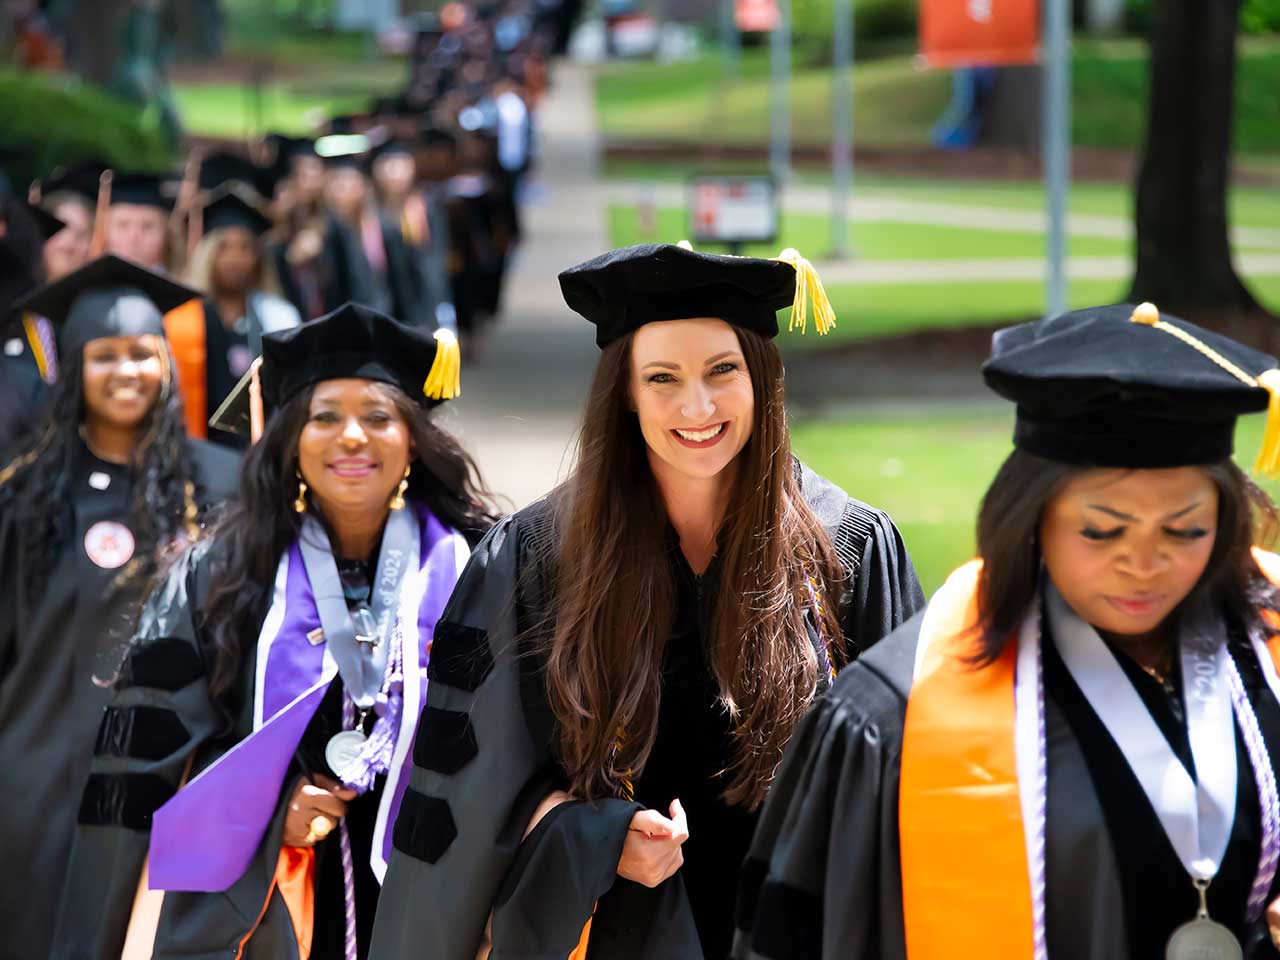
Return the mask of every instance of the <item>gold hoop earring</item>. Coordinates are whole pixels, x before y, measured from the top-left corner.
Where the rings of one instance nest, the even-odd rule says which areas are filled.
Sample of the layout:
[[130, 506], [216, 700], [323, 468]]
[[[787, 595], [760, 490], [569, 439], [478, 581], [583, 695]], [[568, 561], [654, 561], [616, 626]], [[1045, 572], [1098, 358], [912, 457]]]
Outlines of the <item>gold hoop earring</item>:
[[396, 492], [391, 499], [389, 506], [391, 510], [402, 510], [405, 506], [404, 494], [408, 486], [408, 480], [410, 473], [410, 467], [406, 466], [405, 472]]
[[298, 492], [293, 504], [293, 508], [296, 513], [301, 514], [305, 513], [307, 509], [306, 495], [308, 491], [308, 487], [300, 472], [297, 468], [295, 472], [298, 482]]

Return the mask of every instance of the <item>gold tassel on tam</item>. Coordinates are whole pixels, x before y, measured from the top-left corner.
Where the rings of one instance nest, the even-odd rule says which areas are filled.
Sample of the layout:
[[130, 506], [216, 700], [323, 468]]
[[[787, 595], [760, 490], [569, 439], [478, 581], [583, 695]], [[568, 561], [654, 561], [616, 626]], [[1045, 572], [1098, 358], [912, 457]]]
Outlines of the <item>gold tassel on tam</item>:
[[428, 398], [438, 400], [447, 400], [455, 398], [460, 395], [460, 350], [456, 335], [451, 331], [443, 328], [436, 331], [434, 335], [437, 345], [435, 357], [423, 387], [423, 392]]
[[836, 324], [836, 318], [820, 278], [811, 262], [805, 258], [794, 248], [786, 248], [775, 260], [791, 265], [796, 270], [796, 289], [788, 331], [799, 328], [802, 335], [806, 332], [809, 308], [811, 300], [815, 329], [819, 335], [826, 335]]
[[1269, 402], [1263, 442], [1254, 466], [1254, 471], [1269, 477], [1280, 475], [1280, 369], [1273, 369], [1262, 372], [1256, 379], [1257, 385], [1268, 391]]
[[1249, 386], [1266, 390], [1269, 396], [1267, 419], [1263, 442], [1253, 468], [1254, 472], [1273, 477], [1280, 475], [1280, 369], [1271, 369], [1252, 376], [1192, 334], [1161, 319], [1155, 304], [1144, 302], [1135, 308], [1130, 318], [1131, 322], [1152, 327], [1176, 337], [1239, 380]]

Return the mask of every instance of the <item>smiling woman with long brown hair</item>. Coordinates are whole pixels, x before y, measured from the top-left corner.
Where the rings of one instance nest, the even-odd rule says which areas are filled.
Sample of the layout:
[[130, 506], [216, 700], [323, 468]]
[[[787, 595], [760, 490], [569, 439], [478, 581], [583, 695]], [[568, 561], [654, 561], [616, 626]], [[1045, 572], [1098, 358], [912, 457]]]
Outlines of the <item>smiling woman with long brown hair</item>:
[[793, 727], [836, 670], [912, 614], [923, 601], [911, 563], [891, 520], [805, 468], [790, 453], [775, 312], [812, 291], [824, 325], [830, 318], [808, 262], [708, 256], [671, 245], [616, 250], [560, 275], [567, 303], [594, 324], [602, 353], [584, 414], [577, 466], [566, 484], [496, 527], [471, 562], [437, 631], [426, 716], [448, 717], [451, 734], [418, 740], [411, 821], [402, 813], [374, 942], [379, 957], [424, 955], [444, 960], [530, 955], [722, 960], [729, 952], [736, 881], [757, 814]]
[[761, 818], [739, 907], [735, 960], [866, 960], [1203, 958], [1280, 958], [1280, 905], [1276, 869], [1280, 846], [1276, 748], [1280, 741], [1280, 638], [1276, 638], [1280, 558], [1266, 550], [1276, 533], [1276, 507], [1231, 459], [1236, 416], [1270, 408], [1260, 468], [1273, 474], [1280, 465], [1280, 375], [1275, 358], [1142, 305], [1113, 304], [1000, 330], [983, 371], [989, 387], [1017, 404], [1013, 449], [983, 498], [976, 529], [979, 557], [953, 573], [922, 612], [852, 666], [798, 729]]

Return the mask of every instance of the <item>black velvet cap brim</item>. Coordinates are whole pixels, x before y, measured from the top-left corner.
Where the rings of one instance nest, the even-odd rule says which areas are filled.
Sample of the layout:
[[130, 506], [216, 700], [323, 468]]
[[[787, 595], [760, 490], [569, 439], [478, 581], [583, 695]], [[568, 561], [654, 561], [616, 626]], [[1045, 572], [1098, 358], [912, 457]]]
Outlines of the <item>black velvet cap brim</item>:
[[[423, 407], [431, 408], [443, 401], [428, 398], [422, 390], [435, 360], [437, 344], [432, 331], [404, 325], [363, 305], [348, 303], [326, 315], [290, 329], [264, 335], [262, 363], [259, 374], [266, 417], [312, 384], [335, 379], [358, 378], [394, 385]], [[250, 373], [245, 375], [210, 419], [210, 427], [248, 435], [250, 422]]]
[[202, 229], [205, 234], [224, 227], [241, 227], [250, 231], [256, 236], [261, 236], [273, 226], [272, 221], [234, 191], [225, 191], [216, 195], [206, 203], [202, 213]]
[[700, 253], [670, 244], [649, 244], [613, 250], [562, 272], [558, 277], [566, 304], [597, 327], [596, 342], [602, 348], [648, 323], [702, 317], [716, 317], [771, 339], [778, 334], [777, 311], [792, 305], [797, 277], [794, 267], [781, 261]]
[[[1133, 305], [1119, 304], [1080, 311], [1000, 331], [993, 340], [993, 355], [983, 366], [984, 379], [995, 392], [1017, 404], [1014, 446], [1047, 459], [1070, 464], [1137, 469], [1201, 465], [1227, 459], [1232, 453], [1236, 417], [1268, 408], [1268, 391], [1247, 383], [1168, 330], [1132, 321]], [[1250, 377], [1275, 368], [1275, 358], [1174, 317], [1163, 315], [1159, 319], [1191, 336]]]
[[113, 173], [110, 198], [111, 205], [126, 204], [151, 207], [171, 212], [175, 204], [178, 190], [178, 181], [167, 174], [135, 173]]
[[46, 284], [28, 294], [15, 304], [15, 309], [34, 312], [47, 318], [57, 327], [65, 323], [77, 299], [84, 294], [99, 289], [130, 289], [138, 291], [154, 303], [162, 314], [198, 296], [196, 291], [127, 260], [113, 255], [104, 255], [52, 283]]

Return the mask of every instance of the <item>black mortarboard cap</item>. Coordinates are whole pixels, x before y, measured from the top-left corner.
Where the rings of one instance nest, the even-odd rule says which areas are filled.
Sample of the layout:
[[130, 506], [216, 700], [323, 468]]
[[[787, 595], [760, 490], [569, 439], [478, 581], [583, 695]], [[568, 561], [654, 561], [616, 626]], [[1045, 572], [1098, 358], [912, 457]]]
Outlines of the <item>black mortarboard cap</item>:
[[169, 173], [153, 172], [123, 172], [117, 171], [113, 174], [110, 199], [111, 205], [126, 204], [155, 207], [168, 211], [174, 207], [179, 187], [178, 178]]
[[413, 156], [414, 151], [411, 145], [400, 139], [393, 138], [380, 143], [372, 149], [369, 155], [370, 164], [384, 157], [399, 154]]
[[31, 220], [38, 232], [46, 241], [65, 228], [68, 224], [41, 206], [22, 202]]
[[212, 193], [202, 209], [202, 232], [207, 234], [217, 229], [227, 227], [241, 227], [249, 230], [256, 236], [261, 236], [273, 227], [273, 221], [262, 212], [254, 201], [254, 194], [233, 184]]
[[683, 245], [647, 244], [610, 251], [562, 272], [558, 277], [565, 303], [597, 327], [596, 342], [602, 348], [650, 322], [713, 316], [771, 339], [778, 334], [777, 310], [794, 306], [792, 326], [804, 327], [805, 307], [812, 296], [818, 333], [823, 334], [835, 323], [826, 297], [811, 265], [793, 250], [786, 250], [778, 260], [699, 253]]
[[[994, 391], [1017, 404], [1014, 444], [1020, 449], [1057, 462], [1102, 467], [1149, 469], [1207, 464], [1228, 458], [1232, 453], [1235, 422], [1238, 415], [1269, 409], [1279, 376], [1275, 358], [1172, 316], [1160, 314], [1152, 304], [1117, 304], [1076, 311], [998, 331], [994, 336], [992, 354], [982, 367], [985, 380]], [[1280, 425], [1272, 416], [1258, 469], [1267, 469], [1263, 461], [1280, 438], [1271, 438]]]
[[154, 335], [164, 336], [163, 314], [198, 296], [195, 291], [122, 258], [106, 254], [75, 271], [26, 295], [15, 304], [15, 309], [32, 311], [48, 318], [57, 327], [59, 355], [72, 356], [91, 340], [104, 337]]
[[444, 329], [433, 333], [401, 323], [366, 306], [349, 302], [328, 314], [293, 328], [264, 335], [261, 365], [250, 370], [210, 419], [210, 426], [231, 432], [248, 433], [251, 424], [252, 384], [255, 372], [260, 383], [263, 407], [266, 415], [310, 385], [330, 379], [359, 378], [391, 383], [425, 406], [432, 406], [459, 395], [460, 354], [455, 335]]
[[94, 161], [85, 161], [73, 165], [55, 169], [51, 176], [40, 182], [41, 194], [45, 196], [60, 192], [70, 192], [80, 195], [92, 204], [97, 202], [101, 175], [107, 169], [104, 163]]
[[266, 143], [274, 149], [274, 154], [278, 163], [291, 160], [297, 156], [315, 156], [315, 146], [314, 139], [309, 137], [299, 137], [277, 133], [271, 133], [265, 139]]
[[273, 195], [276, 178], [273, 171], [260, 167], [244, 156], [226, 151], [218, 151], [206, 155], [200, 162], [198, 182], [200, 190], [213, 191], [229, 184], [240, 184], [246, 186], [263, 198]]

